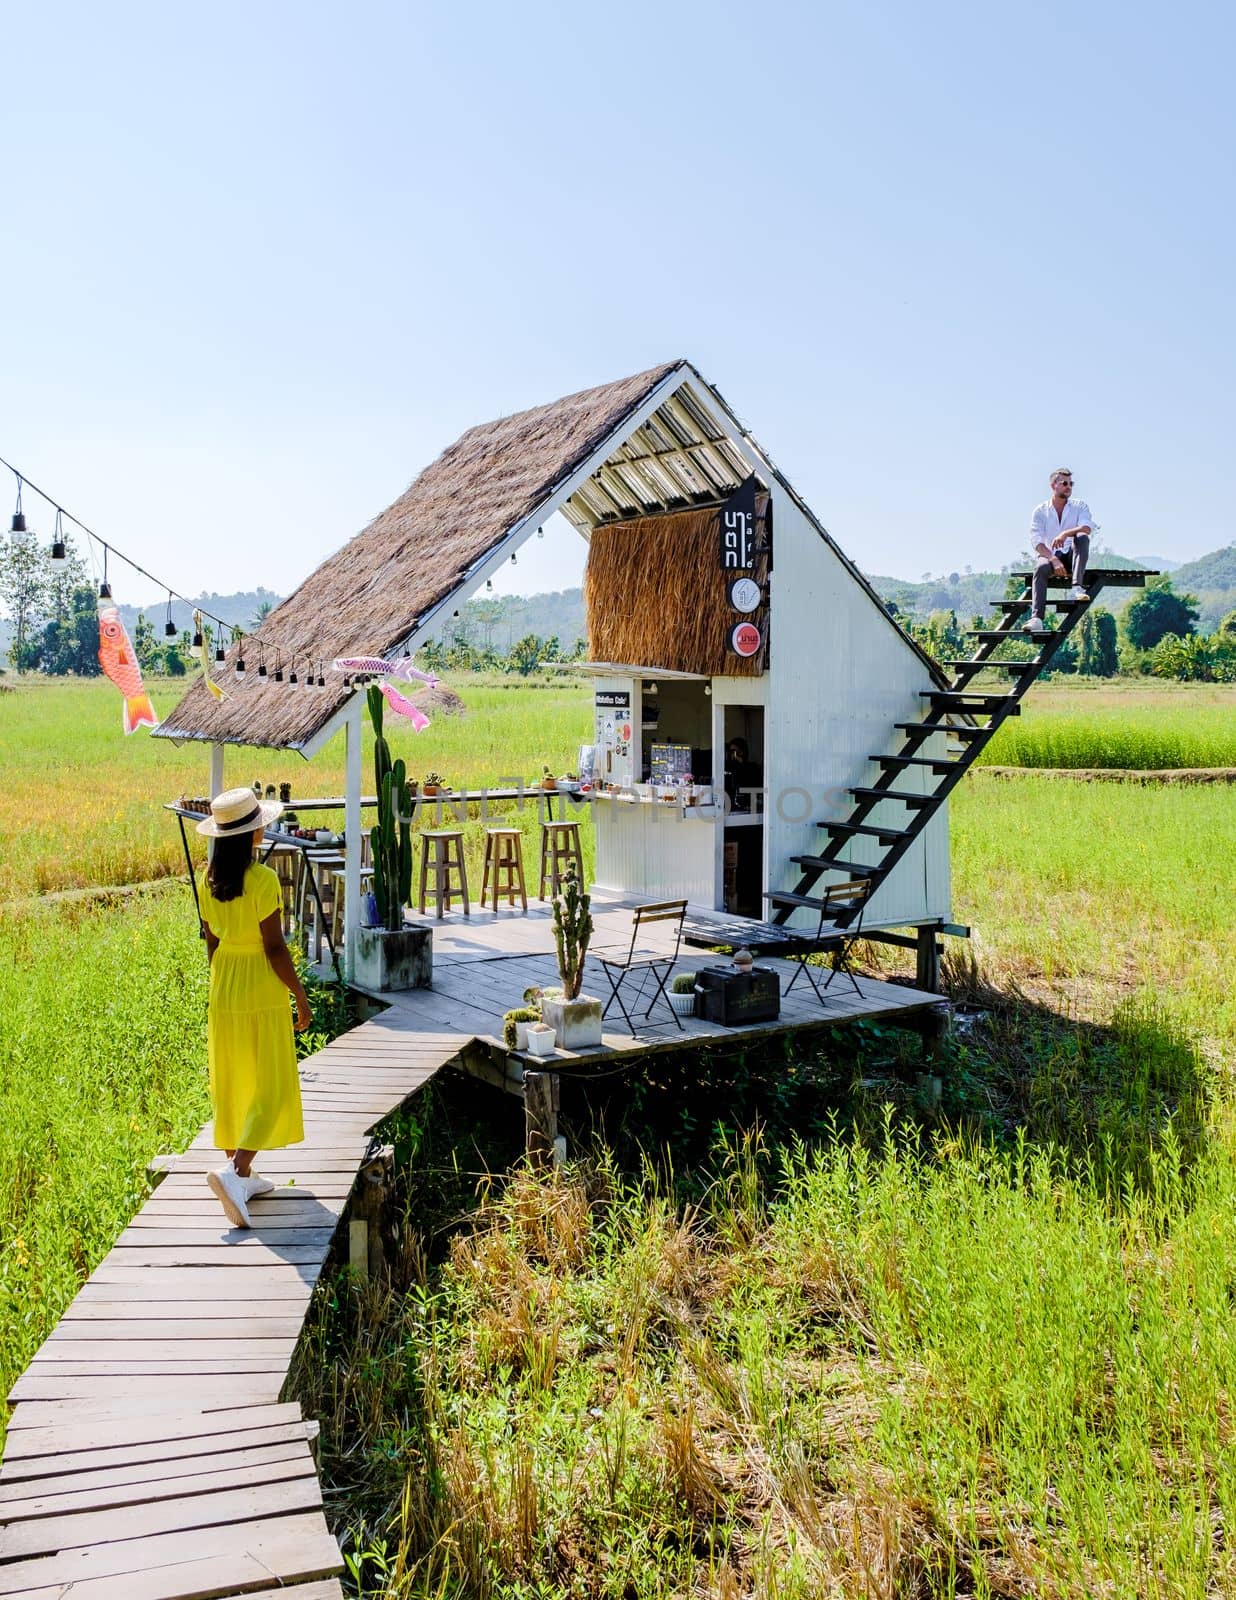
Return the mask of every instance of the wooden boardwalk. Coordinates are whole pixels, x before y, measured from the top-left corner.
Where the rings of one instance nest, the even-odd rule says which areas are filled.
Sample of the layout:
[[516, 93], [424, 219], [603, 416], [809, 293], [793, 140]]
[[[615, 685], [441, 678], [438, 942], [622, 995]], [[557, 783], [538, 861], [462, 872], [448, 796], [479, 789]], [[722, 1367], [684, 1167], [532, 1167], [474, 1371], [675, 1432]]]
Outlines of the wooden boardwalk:
[[[253, 1229], [230, 1230], [203, 1177], [220, 1159], [206, 1126], [120, 1236], [11, 1391], [12, 1414], [0, 1478], [0, 1596], [72, 1597], [76, 1600], [198, 1600], [243, 1593], [306, 1600], [337, 1600], [341, 1555], [324, 1519], [312, 1444], [317, 1426], [281, 1397], [308, 1306], [368, 1151], [370, 1130], [449, 1062], [519, 1096], [525, 1060], [542, 1072], [613, 1068], [647, 1053], [874, 1016], [905, 1020], [939, 1005], [939, 996], [864, 978], [860, 995], [838, 980], [823, 1007], [802, 980], [776, 1023], [734, 1031], [688, 1018], [681, 1031], [663, 1009], [635, 1035], [607, 1028], [601, 1049], [534, 1061], [507, 1052], [499, 1036], [502, 1012], [520, 1003], [524, 988], [556, 979], [547, 908], [535, 905], [527, 914], [480, 912], [434, 924], [434, 988], [389, 996], [390, 1008], [301, 1063], [306, 1139], [297, 1148], [260, 1154], [258, 1166], [278, 1187], [252, 1205]], [[595, 897], [596, 949], [620, 949], [629, 938], [630, 908]], [[683, 955], [678, 969], [691, 971], [713, 958], [698, 950]]]

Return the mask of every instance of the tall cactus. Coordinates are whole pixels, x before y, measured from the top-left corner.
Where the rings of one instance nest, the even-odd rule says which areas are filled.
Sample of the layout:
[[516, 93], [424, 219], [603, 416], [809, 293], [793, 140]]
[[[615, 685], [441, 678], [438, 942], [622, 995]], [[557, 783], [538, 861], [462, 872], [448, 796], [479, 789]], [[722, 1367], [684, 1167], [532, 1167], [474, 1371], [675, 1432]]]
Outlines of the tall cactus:
[[590, 896], [585, 893], [573, 867], [564, 877], [561, 888], [553, 899], [553, 920], [558, 970], [565, 1000], [574, 1000], [580, 995], [585, 957], [594, 928], [590, 912]]
[[411, 791], [406, 779], [406, 767], [402, 759], [392, 762], [389, 747], [383, 735], [384, 700], [376, 686], [370, 686], [366, 700], [375, 734], [375, 774], [378, 802], [378, 823], [370, 832], [375, 895], [380, 924], [389, 931], [398, 931], [403, 925], [403, 908], [411, 895], [412, 849], [410, 823], [412, 808]]

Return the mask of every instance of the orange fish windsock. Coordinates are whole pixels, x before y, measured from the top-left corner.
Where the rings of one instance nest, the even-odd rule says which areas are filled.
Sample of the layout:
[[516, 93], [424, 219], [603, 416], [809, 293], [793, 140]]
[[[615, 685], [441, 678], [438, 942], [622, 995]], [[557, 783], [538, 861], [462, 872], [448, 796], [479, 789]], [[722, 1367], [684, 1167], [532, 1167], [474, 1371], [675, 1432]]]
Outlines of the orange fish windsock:
[[143, 724], [155, 728], [159, 723], [151, 702], [144, 690], [141, 670], [117, 608], [110, 606], [100, 610], [99, 619], [100, 639], [98, 657], [103, 671], [124, 696], [123, 726], [126, 736]]

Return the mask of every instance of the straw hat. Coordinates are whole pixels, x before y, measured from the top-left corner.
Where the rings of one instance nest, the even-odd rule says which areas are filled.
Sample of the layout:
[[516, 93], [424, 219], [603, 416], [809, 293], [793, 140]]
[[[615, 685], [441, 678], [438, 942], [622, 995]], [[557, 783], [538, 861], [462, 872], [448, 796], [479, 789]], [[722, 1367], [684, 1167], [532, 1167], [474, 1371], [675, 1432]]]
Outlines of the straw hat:
[[197, 824], [196, 832], [209, 837], [224, 837], [255, 832], [270, 825], [283, 811], [283, 803], [277, 800], [261, 800], [251, 789], [239, 788], [220, 793], [211, 800], [211, 816]]

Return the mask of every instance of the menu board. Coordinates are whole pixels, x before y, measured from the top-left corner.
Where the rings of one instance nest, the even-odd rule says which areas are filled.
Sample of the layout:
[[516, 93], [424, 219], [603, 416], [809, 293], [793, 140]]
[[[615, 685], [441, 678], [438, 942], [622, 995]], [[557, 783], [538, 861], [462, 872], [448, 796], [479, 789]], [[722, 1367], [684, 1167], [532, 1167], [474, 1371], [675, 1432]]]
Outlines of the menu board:
[[631, 694], [629, 690], [599, 689], [594, 694], [594, 747], [593, 780], [598, 787], [627, 788], [633, 783], [632, 752]]
[[691, 747], [683, 744], [667, 743], [653, 743], [650, 747], [650, 779], [653, 784], [677, 784], [691, 775]]

